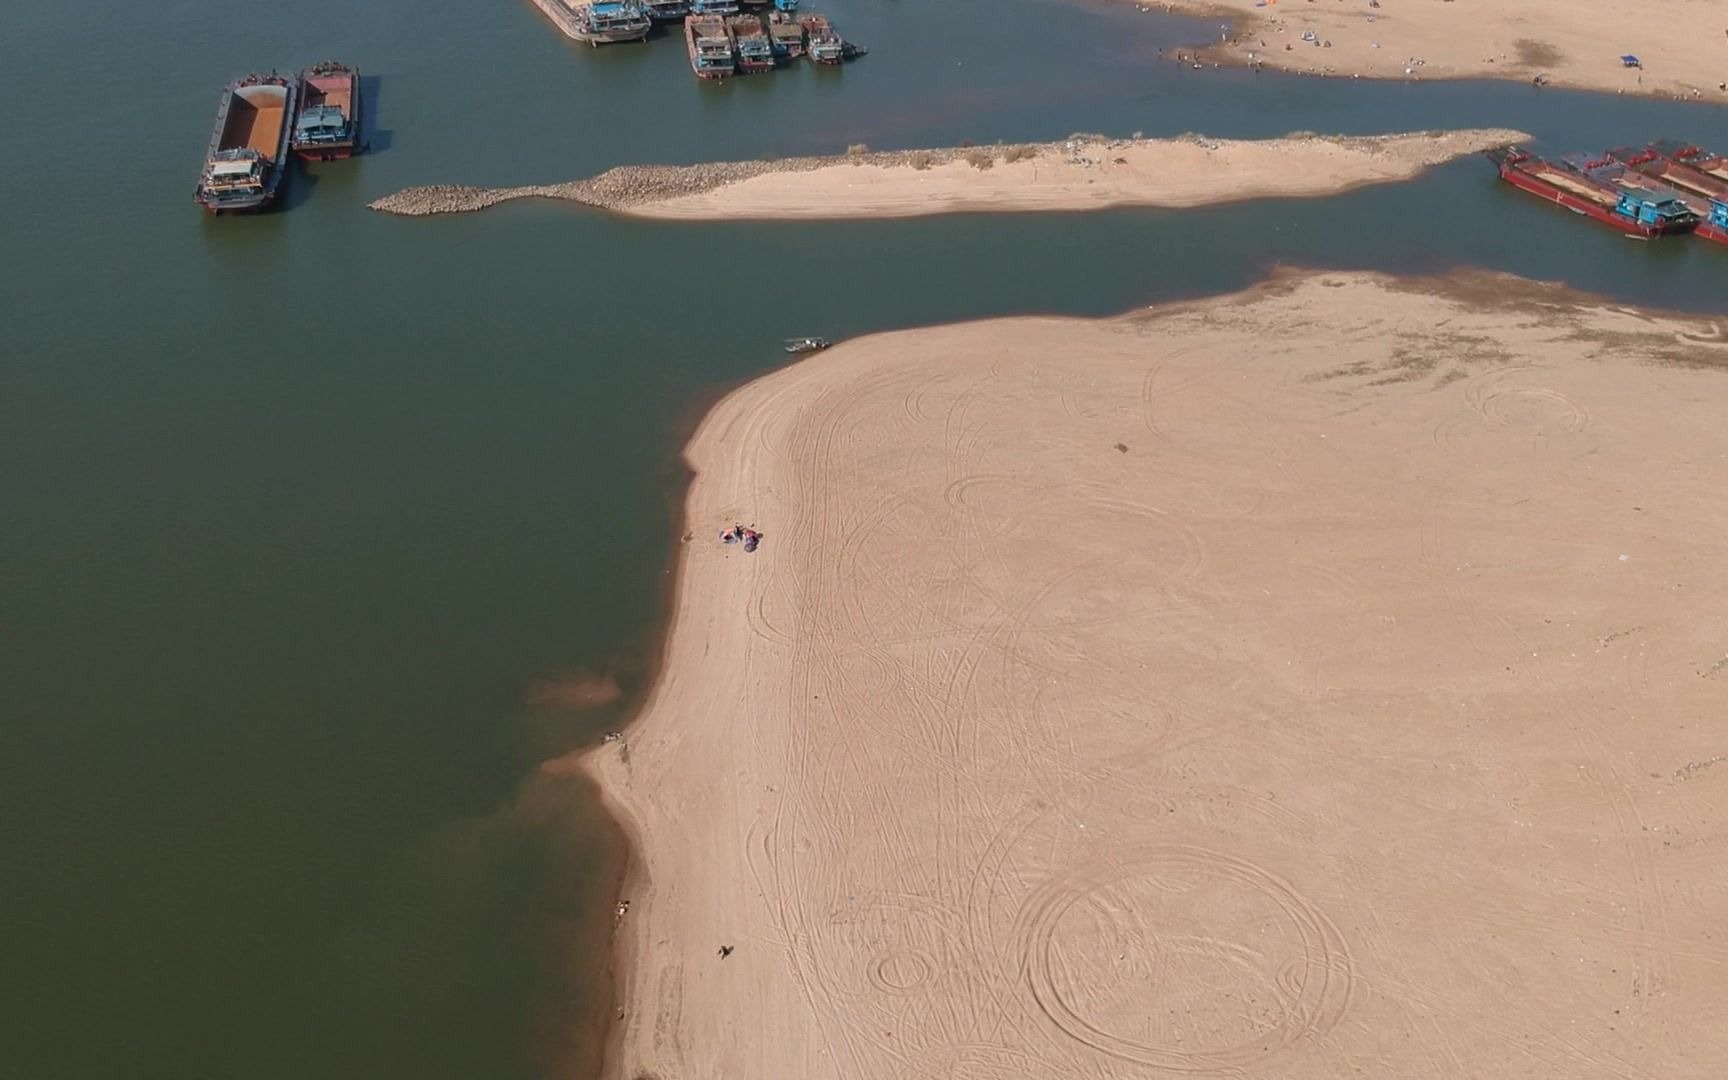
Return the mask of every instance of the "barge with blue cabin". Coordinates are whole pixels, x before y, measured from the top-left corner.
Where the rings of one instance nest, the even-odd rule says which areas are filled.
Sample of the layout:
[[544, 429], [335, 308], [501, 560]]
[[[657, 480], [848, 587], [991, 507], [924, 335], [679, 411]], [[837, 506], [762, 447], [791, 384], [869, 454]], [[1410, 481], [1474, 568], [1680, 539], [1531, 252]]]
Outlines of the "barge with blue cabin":
[[1506, 147], [1486, 152], [1496, 165], [1501, 179], [1522, 190], [1634, 236], [1649, 238], [1693, 231], [1700, 221], [1697, 214], [1670, 194], [1642, 186], [1619, 188], [1591, 175], [1589, 170], [1544, 160], [1519, 147]]
[[322, 62], [300, 73], [300, 102], [292, 137], [293, 150], [305, 161], [328, 161], [346, 159], [361, 151], [362, 102], [360, 73], [357, 68], [334, 62]]
[[1691, 144], [1674, 141], [1659, 141], [1641, 150], [1623, 149], [1610, 151], [1609, 155], [1628, 167], [1671, 187], [1701, 218], [1694, 235], [1718, 243], [1728, 243], [1728, 158]]
[[736, 62], [738, 70], [743, 73], [765, 72], [774, 70], [776, 63], [772, 42], [759, 17], [749, 14], [741, 14], [727, 18], [727, 24], [732, 34], [736, 48]]
[[620, 43], [645, 40], [652, 27], [652, 21], [642, 0], [594, 0], [594, 2], [580, 5], [573, 9], [575, 37], [595, 47], [608, 43]]

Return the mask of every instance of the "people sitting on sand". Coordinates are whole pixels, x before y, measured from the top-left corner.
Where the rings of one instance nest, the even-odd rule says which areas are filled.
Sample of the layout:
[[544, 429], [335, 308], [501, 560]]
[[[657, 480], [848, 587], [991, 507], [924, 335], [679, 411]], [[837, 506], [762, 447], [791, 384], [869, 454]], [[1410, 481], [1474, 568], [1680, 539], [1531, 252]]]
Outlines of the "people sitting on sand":
[[732, 527], [722, 532], [721, 537], [723, 543], [728, 544], [742, 542], [745, 550], [751, 552], [755, 551], [763, 535], [753, 526], [747, 527], [735, 523]]

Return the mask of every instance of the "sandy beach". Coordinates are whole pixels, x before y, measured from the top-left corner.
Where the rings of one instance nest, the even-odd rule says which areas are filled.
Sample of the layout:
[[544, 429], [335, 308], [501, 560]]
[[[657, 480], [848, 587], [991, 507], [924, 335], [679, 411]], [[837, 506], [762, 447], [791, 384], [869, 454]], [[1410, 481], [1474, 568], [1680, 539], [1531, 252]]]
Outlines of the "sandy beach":
[[[1219, 39], [1204, 53], [1204, 59], [1271, 66], [1304, 73], [1367, 78], [1494, 78], [1532, 81], [1539, 76], [1555, 85], [1594, 90], [1728, 100], [1728, 10], [1710, 0], [1612, 0], [1586, 5], [1557, 0], [1382, 0], [1295, 0], [1173, 0], [1139, 6], [1150, 14], [1174, 11], [1220, 20]], [[1619, 59], [1627, 53], [1639, 57], [1642, 68], [1626, 68]]]
[[688, 220], [907, 217], [959, 212], [1075, 211], [1127, 206], [1185, 207], [1258, 198], [1326, 196], [1366, 185], [1410, 179], [1432, 167], [1475, 152], [1529, 139], [1525, 133], [1506, 129], [1473, 129], [1359, 137], [1303, 135], [1271, 140], [1217, 140], [1200, 136], [1155, 140], [1084, 137], [1058, 143], [886, 152], [688, 166], [626, 167], [567, 184], [499, 189], [448, 186], [411, 188], [370, 204], [373, 209], [397, 214], [422, 215], [471, 211], [521, 198], [550, 198], [577, 202], [639, 217]]
[[[638, 845], [621, 932], [623, 1012], [610, 1074], [623, 1080], [1229, 1076], [1713, 1080], [1728, 1072], [1728, 864], [1727, 581], [1720, 572], [1728, 485], [1728, 326], [1603, 306], [1556, 288], [1482, 274], [1406, 283], [1365, 274], [1290, 273], [1248, 293], [1095, 321], [1024, 318], [883, 334], [843, 345], [737, 390], [711, 411], [689, 445], [688, 533], [665, 671], [638, 722], [585, 759]], [[753, 555], [718, 539], [736, 521], [765, 532]]]

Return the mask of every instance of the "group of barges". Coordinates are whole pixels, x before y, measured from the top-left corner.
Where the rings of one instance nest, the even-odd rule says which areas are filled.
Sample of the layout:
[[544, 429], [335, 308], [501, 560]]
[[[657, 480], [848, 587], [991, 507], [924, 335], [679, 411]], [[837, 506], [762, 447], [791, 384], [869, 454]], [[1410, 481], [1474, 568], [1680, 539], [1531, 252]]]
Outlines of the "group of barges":
[[864, 48], [843, 41], [825, 15], [795, 12], [796, 0], [777, 0], [765, 23], [758, 15], [737, 12], [737, 0], [691, 0], [692, 13], [685, 17], [686, 40], [693, 72], [700, 78], [724, 78], [735, 74], [773, 71], [779, 64], [807, 57], [818, 65], [836, 65], [864, 53]]
[[1597, 157], [1573, 154], [1551, 161], [1536, 156], [1519, 147], [1508, 147], [1489, 152], [1501, 178], [1512, 185], [1636, 237], [1649, 238], [1689, 233], [1710, 241], [1728, 243], [1728, 158], [1687, 143], [1663, 141], [1641, 148], [1618, 148]]
[[260, 210], [273, 203], [286, 183], [291, 152], [308, 161], [328, 161], [349, 158], [361, 150], [361, 86], [358, 68], [326, 61], [293, 76], [254, 74], [235, 80], [224, 90], [200, 179], [195, 190], [196, 202], [214, 214]]
[[[868, 51], [861, 46], [843, 40], [825, 15], [798, 12], [798, 0], [533, 0], [568, 37], [594, 45], [648, 40], [656, 24], [682, 24], [690, 66], [699, 79], [723, 79], [739, 74], [772, 71], [781, 64], [807, 57], [818, 65], [838, 65]], [[765, 16], [748, 12], [744, 8], [766, 8]]]

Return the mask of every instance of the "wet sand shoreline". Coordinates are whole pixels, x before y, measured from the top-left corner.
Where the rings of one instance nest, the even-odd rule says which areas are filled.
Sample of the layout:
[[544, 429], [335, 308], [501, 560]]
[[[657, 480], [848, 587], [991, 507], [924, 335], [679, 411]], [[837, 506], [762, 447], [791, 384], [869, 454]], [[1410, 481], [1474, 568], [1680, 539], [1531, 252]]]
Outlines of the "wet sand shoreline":
[[[906, 1075], [895, 1060], [1060, 1076], [1122, 1061], [1242, 1064], [1243, 1048], [1285, 1028], [1204, 996], [1167, 1001], [1183, 1019], [1161, 1042], [1118, 1035], [1118, 991], [1143, 998], [1140, 975], [1097, 970], [1084, 1001], [1061, 987], [993, 971], [992, 951], [952, 937], [943, 860], [930, 841], [998, 866], [997, 885], [973, 898], [974, 935], [1026, 904], [1047, 911], [1030, 928], [1049, 963], [1096, 964], [1093, 934], [1069, 912], [1070, 885], [1091, 881], [1080, 895], [1111, 910], [1162, 906], [1173, 921], [1219, 933], [1235, 917], [1322, 949], [1301, 996], [1332, 1034], [1305, 1025], [1274, 1043], [1284, 1076], [1336, 1075], [1337, 1053], [1361, 1029], [1385, 1034], [1377, 1065], [1415, 1076], [1435, 1048], [1404, 1058], [1392, 1038], [1442, 1039], [1453, 1023], [1478, 1032], [1445, 1052], [1467, 1069], [1497, 1060], [1512, 1043], [1545, 1043], [1628, 992], [1608, 968], [1666, 981], [1620, 1035], [1596, 1026], [1566, 1034], [1589, 1042], [1592, 1059], [1647, 1061], [1658, 1072], [1692, 1075], [1659, 1046], [1631, 1059], [1629, 1040], [1650, 1023], [1710, 1030], [1695, 911], [1673, 894], [1662, 929], [1589, 915], [1591, 968], [1562, 975], [1542, 959], [1549, 935], [1574, 933], [1518, 877], [1521, 860], [1581, 875], [1596, 817], [1622, 801], [1681, 791], [1674, 777], [1705, 777], [1709, 734], [1665, 725], [1657, 740], [1591, 722], [1579, 754], [1675, 758], [1680, 771], [1637, 760], [1622, 778], [1625, 794], [1573, 787], [1560, 760], [1571, 743], [1521, 740], [1459, 754], [1574, 683], [1595, 698], [1628, 693], [1638, 715], [1684, 717], [1699, 707], [1700, 684], [1668, 670], [1694, 653], [1693, 604], [1714, 604], [1672, 509], [1715, 464], [1657, 447], [1663, 426], [1697, 434], [1698, 393], [1718, 384], [1728, 340], [1720, 325], [1607, 306], [1563, 291], [1487, 274], [1417, 282], [1361, 274], [1296, 274], [1235, 296], [1155, 308], [1113, 320], [1015, 319], [882, 334], [776, 372], [725, 397], [696, 430], [668, 654], [639, 720], [625, 731], [629, 755], [605, 746], [583, 758], [632, 844], [619, 983], [626, 1001], [607, 1075]], [[1399, 862], [1369, 831], [1313, 831], [1320, 820], [1349, 806], [1354, 740], [1395, 739], [1363, 760], [1402, 770], [1460, 801], [1459, 830], [1478, 812], [1501, 818], [1494, 761], [1522, 771], [1523, 811], [1539, 830], [1527, 851], [1516, 834], [1474, 834], [1420, 855], [1432, 860], [1480, 859], [1470, 884], [1535, 919], [1501, 929], [1493, 959], [1548, 987], [1509, 1027], [1494, 990], [1425, 953], [1422, 944], [1350, 915], [1354, 904], [1375, 903], [1415, 923], [1423, 941], [1459, 934], [1443, 908], [1418, 915], [1377, 860]], [[1400, 528], [1403, 482], [1386, 465], [1384, 446], [1422, 453], [1428, 483], [1521, 487], [1520, 470], [1586, 498], [1574, 511], [1617, 533], [1585, 548], [1560, 547], [1532, 532], [1541, 554], [1491, 554], [1471, 513], [1524, 530], [1491, 499], [1464, 516], [1421, 500], [1411, 510], [1441, 514], [1411, 535], [1439, 558], [1415, 576], [1387, 577], [1372, 535], [1323, 515], [1300, 526], [1290, 508], [1333, 503], [1349, 522], [1356, 495], [1332, 480], [1360, 459], [1392, 535]], [[1078, 751], [1043, 726], [1065, 714], [1087, 730], [1081, 771], [1097, 784], [1132, 779], [1159, 813], [1140, 825], [1106, 798], [1077, 806], [1049, 791], [1011, 814], [990, 845], [952, 826], [1006, 798], [1005, 772], [1022, 751], [1056, 759]], [[1204, 652], [1189, 655], [1200, 615], [1256, 579], [1295, 592], [1251, 607], [1257, 620], [1297, 620], [1298, 638], [1240, 628], [1261, 641], [1228, 699], [1206, 698], [1215, 676]], [[1009, 511], [1027, 503], [1003, 479], [1037, 483], [1052, 463], [1081, 501], [1063, 511], [1074, 533], [1140, 536], [1156, 550], [1124, 560], [1068, 552], [1077, 540], [1045, 533], [1045, 555], [1029, 565]], [[1687, 481], [1668, 495], [1638, 491], [1607, 527], [1593, 501], [1611, 493], [1616, 446], [1634, 443]], [[1226, 702], [1248, 695], [1256, 742], [1321, 739], [1331, 748], [1330, 788], [1292, 775], [1251, 744], [1215, 754], [1247, 731]], [[1426, 598], [1456, 564], [1481, 568], [1445, 587], [1470, 594], [1552, 660], [1517, 660], [1508, 641], [1477, 657], [1483, 627]], [[1147, 698], [1141, 674], [1112, 660], [1028, 711], [1016, 696], [1035, 689], [1054, 656], [1141, 655], [1161, 672]], [[983, 562], [973, 572], [972, 599], [956, 607], [919, 550], [942, 546], [956, 528]], [[1224, 713], [1172, 744], [1111, 720], [1113, 707], [1097, 696], [1164, 703], [1155, 729], [1181, 730], [1208, 699]], [[945, 410], [969, 462], [927, 492], [916, 463]], [[1316, 562], [1272, 552], [1277, 579], [1255, 578], [1256, 554], [1246, 538], [1258, 519], [1315, 547]], [[1710, 871], [1635, 834], [1634, 883], [1653, 871], [1708, 888]], [[1599, 681], [1627, 635], [1661, 643], [1640, 690]], [[1506, 596], [1507, 580], [1525, 582], [1533, 599], [1562, 581], [1543, 566], [1590, 575], [1596, 606], [1581, 616], [1577, 599], [1529, 603]], [[969, 663], [946, 645], [995, 641], [996, 612], [1037, 600], [1007, 648]], [[768, 529], [769, 543], [755, 557], [713, 544], [708, 524], [737, 516]], [[1359, 900], [1290, 863], [1290, 849], [1326, 862], [1349, 855]], [[1480, 733], [1438, 711], [1420, 688], [1437, 679], [1492, 722]], [[1362, 636], [1353, 576], [1410, 628]], [[1176, 486], [1144, 504], [1112, 490], [1145, 461]], [[1673, 841], [1707, 852], [1721, 842], [1721, 828], [1647, 817]], [[1181, 447], [1216, 425], [1235, 443], [1244, 472]], [[973, 770], [991, 782], [930, 820], [927, 800]], [[971, 715], [961, 743], [903, 726], [913, 716]], [[1055, 1011], [1004, 1014], [991, 1038], [965, 1035], [975, 1011], [1044, 1002]], [[1375, 694], [1401, 715], [1398, 726], [1338, 725], [1329, 711], [1372, 715]], [[1400, 634], [1422, 642], [1431, 676], [1391, 665], [1376, 649], [1411, 660]], [[1125, 956], [1162, 946], [1136, 923], [1108, 948]], [[1650, 592], [1627, 574], [1678, 576], [1695, 593]], [[1447, 979], [1448, 1002], [1438, 1013], [1413, 989], [1417, 980]], [[1682, 790], [1716, 810], [1728, 800], [1721, 778]], [[1402, 1029], [1400, 1008], [1428, 1009], [1438, 1030]], [[1046, 1030], [1059, 1052], [1018, 1044], [1016, 1026]], [[1476, 763], [1461, 782], [1430, 772], [1429, 761]], [[1124, 587], [1152, 602], [1112, 621]], [[1381, 825], [1417, 825], [1397, 795]], [[1210, 509], [1181, 509], [1181, 491], [1209, 491]], [[1380, 988], [1372, 1008], [1349, 990], [1366, 978]], [[1268, 361], [1230, 344], [1251, 337], [1277, 356]], [[895, 805], [875, 805], [864, 792], [886, 783]], [[1272, 793], [1279, 808], [1267, 817], [1251, 792]], [[1021, 423], [990, 423], [990, 410], [1008, 407]], [[1156, 687], [1174, 677], [1189, 688], [1172, 699]], [[1220, 371], [1193, 350], [1235, 358]], [[964, 693], [918, 704], [946, 684]], [[1419, 451], [1405, 433], [1434, 427]], [[924, 781], [932, 753], [948, 764]], [[869, 732], [864, 743], [843, 739], [848, 728]]]
[[[1254, 0], [1110, 0], [1132, 3], [1147, 13], [1171, 13], [1216, 20], [1221, 28], [1217, 40], [1194, 43], [1195, 60], [1326, 77], [1386, 80], [1493, 79], [1610, 93], [1727, 102], [1723, 13], [1686, 0], [1614, 0], [1586, 7], [1557, 0], [1527, 0], [1515, 5], [1455, 3], [1451, 0], [1361, 0], [1305, 4], [1292, 0], [1261, 5]], [[1620, 64], [1621, 54], [1638, 55], [1643, 65], [1633, 69]]]

